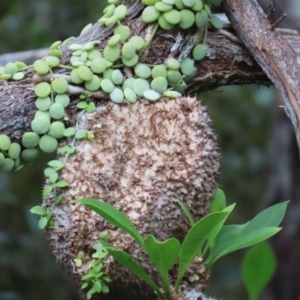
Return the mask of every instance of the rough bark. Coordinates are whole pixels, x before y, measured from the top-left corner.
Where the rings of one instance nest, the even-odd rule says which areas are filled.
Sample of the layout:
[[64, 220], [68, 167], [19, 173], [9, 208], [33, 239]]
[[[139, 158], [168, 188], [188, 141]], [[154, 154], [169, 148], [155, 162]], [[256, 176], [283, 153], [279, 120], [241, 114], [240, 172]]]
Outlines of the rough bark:
[[299, 129], [300, 121], [300, 92], [299, 88], [300, 84], [300, 72], [298, 55], [285, 38], [280, 35], [273, 27], [270, 23], [265, 13], [255, 0], [250, 1], [228, 0], [224, 1], [225, 10], [237, 34], [247, 48], [261, 67], [267, 76], [280, 91], [283, 96], [285, 103], [285, 109], [287, 114], [291, 120], [294, 128], [299, 147], [300, 145], [300, 133]]

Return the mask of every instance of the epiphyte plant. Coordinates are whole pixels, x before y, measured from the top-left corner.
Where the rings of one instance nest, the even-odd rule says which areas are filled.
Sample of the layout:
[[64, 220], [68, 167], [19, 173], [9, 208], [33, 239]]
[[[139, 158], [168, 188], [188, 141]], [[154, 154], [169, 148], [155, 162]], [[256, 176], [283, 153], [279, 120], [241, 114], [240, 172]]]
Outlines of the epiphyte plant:
[[[179, 202], [179, 204], [186, 214], [191, 226], [182, 243], [177, 239], [172, 237], [164, 241], [159, 241], [151, 234], [143, 238], [128, 218], [119, 211], [105, 202], [94, 199], [81, 199], [77, 201], [84, 205], [98, 214], [112, 224], [129, 234], [143, 249], [147, 254], [149, 259], [156, 267], [160, 278], [161, 286], [160, 288], [141, 266], [128, 254], [125, 251], [118, 249], [109, 243], [109, 239], [102, 244], [113, 257], [116, 261], [122, 264], [141, 278], [151, 286], [159, 298], [170, 299], [176, 294], [180, 293], [180, 284], [189, 266], [196, 257], [202, 259], [207, 267], [211, 267], [222, 257], [230, 253], [259, 243], [269, 238], [279, 232], [281, 228], [277, 227], [281, 222], [285, 213], [288, 201], [277, 204], [264, 210], [247, 223], [240, 225], [224, 225], [227, 218], [234, 208], [235, 204], [226, 207], [225, 195], [222, 190], [217, 189], [212, 205], [210, 213], [199, 221], [195, 222], [188, 208], [183, 202]], [[169, 272], [176, 262], [177, 278], [172, 284], [169, 280]], [[189, 278], [192, 282], [198, 277], [196, 274]]]

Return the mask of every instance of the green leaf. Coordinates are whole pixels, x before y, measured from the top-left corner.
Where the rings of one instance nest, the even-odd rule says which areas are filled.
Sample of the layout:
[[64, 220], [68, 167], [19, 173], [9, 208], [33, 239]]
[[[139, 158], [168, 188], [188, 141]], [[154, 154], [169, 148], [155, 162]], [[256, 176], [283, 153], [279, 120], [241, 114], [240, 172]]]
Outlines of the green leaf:
[[30, 211], [31, 213], [39, 215], [43, 216], [41, 215], [46, 215], [47, 212], [46, 209], [40, 206], [35, 206], [31, 208]]
[[76, 147], [70, 147], [67, 152], [69, 154], [74, 154], [76, 151]]
[[64, 163], [58, 160], [53, 160], [49, 162], [48, 165], [56, 170], [60, 170], [64, 167]]
[[118, 210], [112, 206], [102, 201], [94, 199], [83, 198], [77, 201], [77, 202], [82, 204], [94, 211], [106, 220], [124, 231], [129, 234], [137, 241], [140, 246], [144, 248], [144, 242], [142, 237], [136, 229], [128, 218], [122, 213]]
[[41, 229], [44, 229], [46, 226], [48, 222], [48, 218], [46, 217], [41, 217], [38, 223], [38, 227]]
[[63, 198], [63, 194], [57, 196], [55, 201], [55, 205], [59, 205], [61, 202]]
[[58, 178], [58, 174], [57, 173], [53, 173], [49, 176], [49, 180], [51, 183], [55, 183], [56, 182]]
[[86, 101], [82, 101], [80, 102], [75, 106], [80, 109], [84, 109], [88, 107], [88, 103]]
[[68, 152], [71, 147], [67, 145], [65, 146], [64, 146], [60, 148], [58, 148], [57, 152], [60, 153], [68, 153]]
[[76, 132], [76, 128], [72, 127], [68, 127], [70, 128], [65, 129], [63, 134], [65, 137], [69, 137], [74, 136]]
[[81, 267], [82, 265], [82, 260], [77, 258], [75, 259], [74, 260], [76, 267]]
[[242, 263], [242, 277], [246, 287], [250, 300], [257, 300], [262, 291], [272, 277], [275, 271], [276, 265], [276, 258], [273, 251], [271, 246], [268, 243], [264, 242], [249, 250], [245, 256]]
[[61, 188], [67, 187], [69, 185], [68, 182], [67, 182], [63, 180], [60, 181], [59, 180], [56, 184], [56, 187]]
[[82, 129], [79, 129], [76, 133], [75, 138], [78, 139], [82, 139], [86, 138], [86, 131]]
[[257, 244], [269, 238], [277, 233], [281, 230], [281, 228], [275, 227], [265, 227], [246, 234], [244, 234], [242, 230], [236, 237], [230, 240], [223, 244], [220, 244], [216, 251], [216, 256], [213, 260], [211, 264], [216, 262], [218, 259], [227, 254], [247, 247]]
[[235, 206], [235, 204], [233, 204], [223, 209], [222, 212], [226, 212], [227, 214], [227, 216], [216, 226], [214, 230], [210, 232], [210, 233], [207, 237], [207, 247], [211, 247], [216, 241], [215, 240], [223, 226], [227, 218], [234, 208]]
[[110, 255], [112, 255], [115, 260], [127, 268], [135, 274], [141, 278], [152, 287], [155, 292], [156, 292], [158, 296], [162, 297], [162, 294], [160, 290], [156, 285], [151, 279], [144, 269], [131, 257], [125, 252], [120, 250], [118, 250], [111, 248], [107, 248], [108, 251]]
[[92, 101], [91, 103], [89, 103], [86, 109], [88, 113], [91, 113], [95, 111], [95, 105]]
[[205, 239], [224, 218], [226, 218], [227, 214], [226, 212], [218, 212], [209, 215], [203, 218], [193, 225], [193, 226], [188, 232], [182, 244], [179, 256], [179, 272], [176, 283], [175, 288], [176, 293], [178, 293], [179, 285], [184, 274], [186, 270], [192, 261], [199, 252]]
[[179, 254], [180, 248], [180, 243], [176, 238], [171, 238], [163, 242], [157, 241], [153, 235], [148, 235], [144, 241], [146, 251], [150, 259], [154, 264], [159, 272], [162, 280], [163, 285], [168, 297], [171, 295], [170, 284], [168, 278], [168, 272], [177, 259]]
[[192, 216], [190, 211], [186, 204], [180, 201], [178, 201], [178, 203], [185, 213], [189, 221], [191, 226], [193, 226], [195, 223]]
[[265, 227], [276, 227], [280, 224], [284, 217], [286, 211], [287, 205], [289, 201], [286, 201], [272, 206], [264, 210], [255, 216], [247, 225], [243, 230], [242, 234], [246, 234]]
[[53, 188], [53, 186], [45, 186], [44, 190], [43, 191], [43, 198], [46, 198], [51, 192]]
[[219, 188], [216, 189], [215, 195], [211, 203], [210, 213], [221, 211], [226, 208], [226, 198], [224, 192]]

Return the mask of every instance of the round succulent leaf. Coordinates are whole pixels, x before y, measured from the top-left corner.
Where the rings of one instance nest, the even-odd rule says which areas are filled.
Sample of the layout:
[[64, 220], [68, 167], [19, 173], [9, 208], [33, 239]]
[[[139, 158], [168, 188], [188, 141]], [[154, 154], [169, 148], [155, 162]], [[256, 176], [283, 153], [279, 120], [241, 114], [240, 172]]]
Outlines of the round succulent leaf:
[[114, 46], [118, 44], [121, 40], [121, 35], [119, 34], [115, 34], [107, 41], [109, 42], [107, 42], [109, 46]]
[[107, 93], [111, 93], [115, 87], [111, 80], [107, 79], [103, 79], [100, 84], [101, 85], [101, 89], [105, 92]]
[[35, 94], [40, 98], [46, 98], [51, 92], [51, 87], [49, 83], [45, 82], [40, 82], [42, 83], [38, 83], [35, 88]]
[[171, 30], [174, 26], [174, 24], [169, 23], [165, 18], [163, 14], [161, 15], [160, 16], [158, 20], [158, 23], [161, 28], [165, 30]]
[[39, 145], [40, 149], [44, 152], [46, 153], [50, 153], [54, 152], [57, 148], [58, 147], [58, 143], [56, 139], [49, 135], [44, 135], [40, 138]]
[[119, 59], [121, 51], [120, 50], [117, 46], [111, 46], [107, 45], [104, 49], [103, 54], [105, 59], [111, 62], [114, 62]]
[[38, 134], [34, 132], [26, 132], [28, 133], [24, 133], [23, 137], [22, 135], [22, 141], [21, 139], [22, 145], [26, 148], [33, 148], [37, 146], [39, 142], [39, 138], [40, 139]]
[[0, 150], [5, 151], [7, 151], [9, 148], [11, 144], [11, 140], [10, 139], [7, 135], [1, 134], [0, 135]]
[[15, 63], [9, 62], [10, 63], [6, 63], [6, 65], [4, 67], [5, 74], [8, 74], [13, 75], [19, 71], [19, 69], [17, 65]]
[[70, 77], [71, 81], [76, 84], [80, 84], [84, 82], [84, 80], [80, 77], [77, 69], [73, 69], [71, 72]]
[[104, 72], [106, 70], [107, 66], [107, 64], [106, 59], [99, 57], [94, 59], [93, 59], [91, 63], [91, 70], [95, 73], [99, 74]]
[[50, 122], [51, 118], [49, 112], [46, 112], [38, 110], [37, 112], [36, 110], [36, 114], [35, 112], [34, 118], [40, 117], [44, 117], [48, 119]]
[[50, 98], [48, 97], [44, 98], [37, 98], [36, 102], [35, 100], [35, 106], [39, 109], [37, 110], [44, 111], [48, 111], [49, 108], [51, 104], [52, 103]]
[[90, 91], [95, 91], [99, 90], [101, 84], [101, 80], [98, 76], [94, 75], [93, 74], [92, 80], [88, 81], [85, 82], [85, 88]]
[[191, 27], [192, 27], [195, 22], [195, 14], [191, 11], [187, 9], [185, 9], [180, 11], [181, 19], [179, 26], [183, 29], [187, 29]]
[[156, 8], [155, 6], [147, 6], [143, 11], [142, 16], [142, 20], [146, 23], [150, 23], [154, 22], [159, 19], [160, 13]]
[[195, 47], [194, 48], [192, 54], [194, 59], [197, 61], [199, 61], [203, 59], [206, 55], [206, 46], [202, 44], [199, 44]]
[[21, 150], [21, 146], [17, 143], [11, 143], [11, 144], [8, 150], [8, 154], [9, 158], [13, 159], [17, 159], [20, 155]]
[[93, 25], [93, 23], [90, 23], [88, 24], [81, 30], [80, 35], [81, 36], [88, 32], [92, 27]]
[[187, 7], [193, 7], [195, 4], [195, 0], [182, 0], [183, 4]]
[[163, 95], [170, 98], [178, 98], [182, 96], [179, 92], [175, 91], [168, 90], [164, 92]]
[[173, 9], [164, 13], [163, 14], [164, 17], [168, 23], [175, 25], [180, 23], [181, 19], [181, 15], [177, 10]]
[[79, 68], [78, 66], [77, 72], [80, 78], [85, 81], [90, 81], [92, 78], [93, 74], [90, 68], [86, 66], [80, 66]]
[[143, 94], [143, 96], [147, 99], [151, 101], [156, 101], [160, 98], [160, 94], [153, 90], [146, 90]]
[[16, 64], [19, 70], [21, 70], [27, 67], [27, 66], [24, 62], [20, 61], [15, 61], [14, 63]]
[[162, 0], [163, 3], [170, 5], [174, 5], [174, 3], [175, 5], [174, 0]]
[[205, 27], [208, 22], [208, 16], [206, 11], [205, 10], [201, 10], [201, 11], [196, 13], [195, 20], [196, 26], [199, 28], [201, 28]]
[[207, 13], [208, 17], [210, 17], [211, 13], [211, 11], [210, 7], [206, 4], [205, 3], [203, 9], [204, 7], [204, 9]]
[[180, 82], [182, 78], [182, 76], [180, 72], [179, 71], [169, 70], [168, 73], [167, 78], [168, 82], [172, 84], [176, 84]]
[[169, 69], [174, 70], [179, 70], [180, 66], [180, 64], [178, 60], [174, 58], [169, 58], [166, 60], [166, 64]]
[[221, 20], [221, 19], [214, 15], [211, 15], [210, 18], [210, 22], [213, 27], [218, 30], [222, 29], [223, 28], [223, 24]]
[[58, 94], [57, 96], [56, 94], [54, 101], [55, 99], [55, 103], [59, 103], [60, 104], [65, 108], [70, 104], [70, 97], [66, 94]]
[[157, 77], [152, 80], [150, 85], [152, 90], [153, 90], [159, 93], [162, 93], [167, 90], [168, 86], [168, 82], [166, 78], [164, 77]]
[[65, 131], [65, 127], [64, 123], [63, 123], [59, 121], [54, 121], [56, 122], [51, 123], [49, 130], [49, 135], [57, 139], [62, 138]]
[[129, 27], [125, 25], [120, 25], [116, 27], [114, 31], [114, 34], [120, 34], [121, 36], [122, 41], [124, 41], [128, 39], [130, 37], [131, 31]]
[[53, 56], [60, 58], [62, 58], [63, 54], [64, 53], [60, 50], [56, 49], [52, 50], [51, 49], [48, 53], [48, 55]]
[[5, 158], [4, 154], [0, 152], [0, 165], [4, 163]]
[[158, 11], [163, 12], [169, 11], [172, 10], [173, 6], [165, 3], [161, 1], [155, 3], [155, 7]]
[[133, 87], [133, 83], [135, 80], [136, 79], [132, 77], [130, 78], [125, 79], [125, 82], [124, 80], [122, 87], [124, 91], [125, 88], [129, 88], [132, 89]]
[[135, 75], [141, 78], [146, 79], [150, 77], [152, 73], [151, 70], [151, 69], [147, 64], [141, 63], [139, 63], [134, 67], [134, 71]]
[[82, 62], [86, 62], [87, 58], [87, 52], [85, 51], [83, 51], [80, 56], [79, 60]]
[[48, 118], [44, 117], [36, 117], [38, 118], [34, 118], [31, 123], [31, 127], [32, 131], [38, 134], [42, 134], [47, 133], [50, 127], [50, 120]]
[[87, 135], [85, 130], [84, 129], [80, 129], [76, 132], [75, 137], [77, 139], [82, 139], [86, 138], [86, 134]]
[[90, 50], [92, 51], [88, 51], [88, 56], [86, 57], [90, 60], [94, 60], [95, 58], [102, 57], [102, 55], [100, 51], [95, 49]]
[[129, 42], [127, 42], [123, 45], [122, 49], [121, 54], [122, 52], [122, 57], [124, 57], [128, 59], [130, 59], [134, 57], [136, 53], [136, 49], [133, 43]]
[[122, 91], [124, 91], [124, 95], [127, 101], [131, 103], [135, 103], [137, 100], [137, 96], [133, 90], [132, 88], [127, 87]]
[[48, 65], [50, 68], [57, 67], [59, 65], [60, 61], [58, 57], [54, 56], [47, 56], [45, 59], [45, 61]]
[[29, 162], [33, 161], [38, 156], [39, 152], [37, 148], [32, 148], [28, 149], [24, 149], [21, 154], [21, 157], [24, 161]]
[[112, 92], [110, 93], [110, 97], [111, 101], [115, 102], [113, 103], [118, 103], [118, 104], [123, 102], [124, 100], [124, 95], [123, 91], [119, 88], [114, 88]]
[[114, 25], [119, 21], [117, 16], [115, 15], [112, 16], [106, 19], [105, 24], [105, 25], [109, 27], [109, 26], [113, 26]]
[[183, 0], [174, 0], [174, 3], [177, 9], [182, 10], [186, 7], [184, 5], [182, 1]]
[[15, 80], [22, 80], [25, 76], [24, 72], [18, 72], [16, 73], [11, 77]]
[[42, 60], [38, 59], [40, 60], [36, 60], [33, 65], [34, 70], [38, 73], [38, 74], [43, 75], [48, 73], [50, 69], [48, 63], [46, 61]]
[[202, 0], [195, 0], [195, 3], [193, 7], [192, 8], [193, 11], [198, 12], [202, 10], [203, 8], [203, 4]]
[[56, 92], [58, 94], [64, 94], [68, 89], [68, 83], [66, 79], [62, 78], [56, 78], [51, 82], [51, 86], [54, 92]]
[[144, 41], [143, 37], [139, 36], [132, 36], [129, 40], [130, 43], [134, 45], [135, 49], [138, 51], [142, 49], [145, 45], [145, 41]]
[[138, 96], [143, 97], [144, 92], [147, 90], [149, 90], [149, 85], [148, 81], [144, 79], [138, 78], [137, 80], [136, 78], [133, 84], [133, 90]]
[[180, 69], [182, 73], [183, 74], [187, 76], [191, 75], [191, 73], [192, 75], [195, 69], [194, 62], [191, 58], [190, 58], [187, 57], [183, 59], [181, 63]]
[[49, 109], [49, 113], [52, 118], [55, 119], [60, 119], [64, 117], [65, 112], [64, 108], [61, 104], [57, 103], [53, 103], [50, 107]]
[[76, 43], [74, 43], [68, 46], [69, 50], [74, 51], [81, 50], [83, 47], [83, 45]]
[[6, 172], [10, 172], [9, 171], [13, 170], [14, 166], [14, 160], [10, 158], [5, 158], [3, 162], [0, 166], [0, 171]]
[[165, 77], [166, 79], [167, 75], [167, 70], [165, 65], [158, 65], [152, 68], [152, 77], [153, 79], [157, 77]]
[[123, 76], [122, 72], [118, 69], [117, 69], [113, 71], [111, 75], [112, 82], [116, 85], [118, 85], [122, 84], [123, 80]]
[[129, 59], [128, 59], [124, 57], [122, 57], [122, 62], [125, 66], [129, 67], [133, 67], [134, 66], [138, 63], [139, 59], [138, 55], [135, 54], [133, 58]]
[[118, 5], [114, 11], [114, 15], [117, 16], [118, 20], [121, 20], [125, 18], [127, 14], [128, 11], [126, 6], [122, 4], [123, 5]]

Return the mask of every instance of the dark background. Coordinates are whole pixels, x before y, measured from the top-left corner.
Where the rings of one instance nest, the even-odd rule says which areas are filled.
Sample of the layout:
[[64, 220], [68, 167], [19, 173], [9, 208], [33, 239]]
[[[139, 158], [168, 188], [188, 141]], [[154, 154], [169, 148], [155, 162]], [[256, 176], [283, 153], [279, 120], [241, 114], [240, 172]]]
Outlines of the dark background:
[[[259, 86], [231, 86], [198, 95], [209, 108], [209, 114], [213, 120], [213, 126], [217, 134], [221, 155], [221, 175], [219, 183], [226, 194], [228, 203], [237, 203], [235, 213], [231, 216], [229, 223], [244, 223], [265, 207], [283, 201], [290, 199], [291, 203], [284, 224], [284, 230], [272, 240], [278, 260], [278, 268], [272, 283], [267, 288], [262, 299], [267, 300], [298, 300], [300, 296], [300, 250], [299, 227], [300, 220], [299, 171], [299, 154], [290, 122], [285, 115], [281, 98], [276, 89]], [[0, 174], [0, 300], [71, 299], [79, 299], [70, 279], [57, 265], [45, 238], [37, 227], [37, 218], [28, 212], [31, 207], [40, 204], [43, 172], [48, 157], [41, 157], [33, 165], [13, 174]], [[20, 0], [1, 0], [0, 5], [0, 55], [6, 53], [48, 47], [56, 40], [63, 40], [71, 36], [77, 36], [86, 24], [97, 21], [101, 16], [105, 1], [51, 0], [28, 1]], [[240, 269], [241, 260], [245, 252], [239, 251], [221, 260], [213, 270], [208, 294], [224, 300], [239, 299], [247, 299], [246, 292], [241, 280]], [[299, 28], [299, 6], [296, 0], [280, 2], [284, 7], [278, 7], [277, 18], [284, 9], [289, 15], [281, 26], [292, 28]]]

